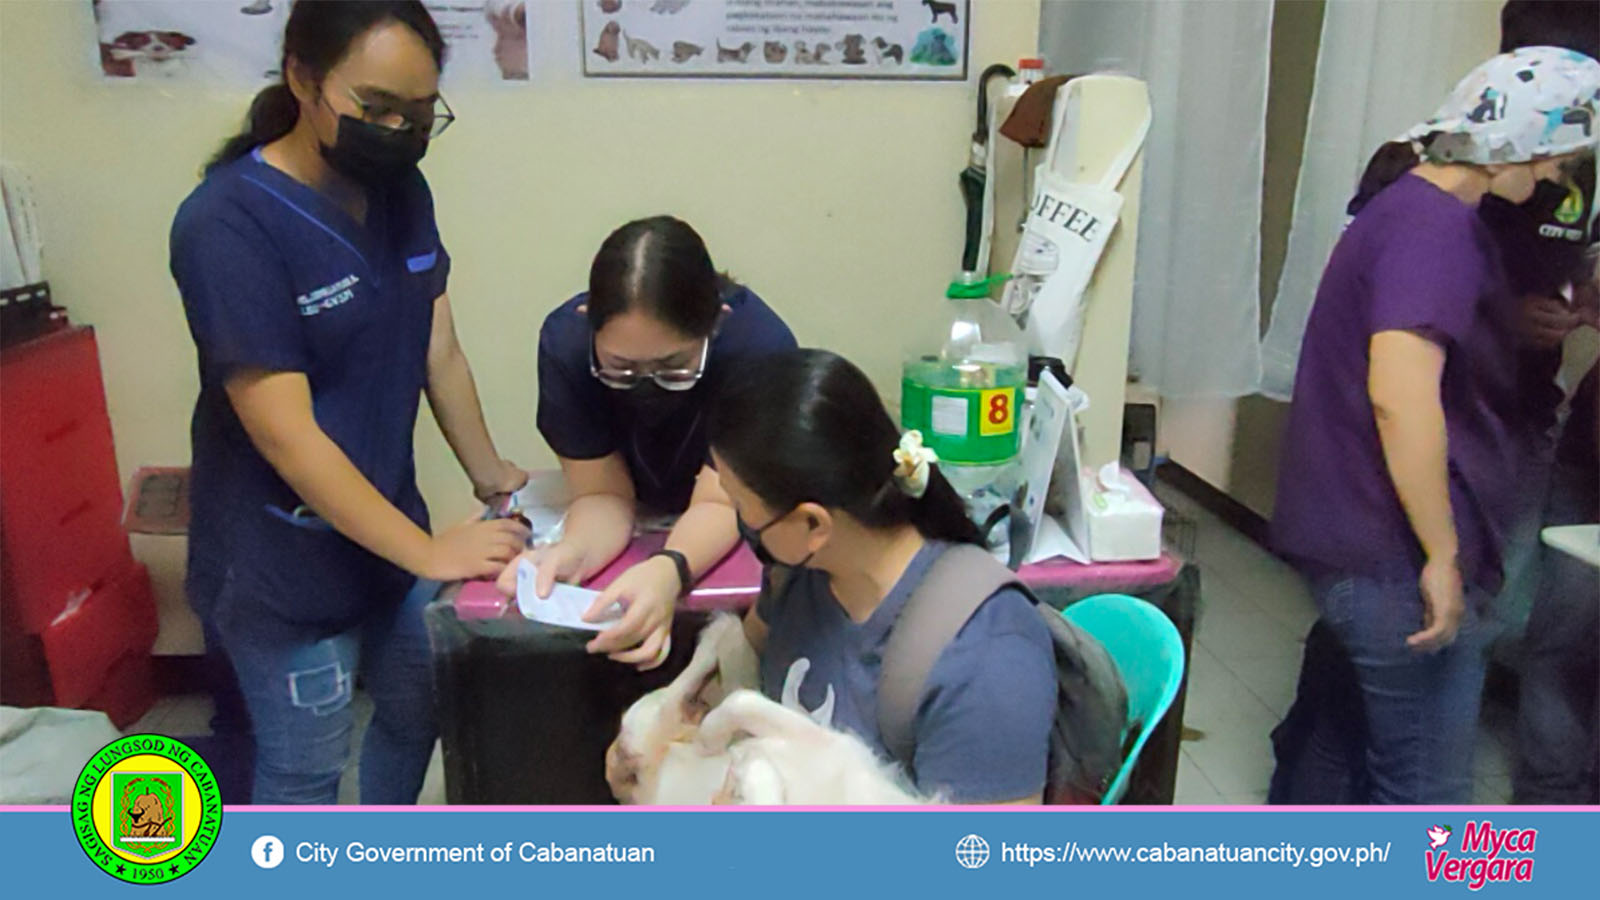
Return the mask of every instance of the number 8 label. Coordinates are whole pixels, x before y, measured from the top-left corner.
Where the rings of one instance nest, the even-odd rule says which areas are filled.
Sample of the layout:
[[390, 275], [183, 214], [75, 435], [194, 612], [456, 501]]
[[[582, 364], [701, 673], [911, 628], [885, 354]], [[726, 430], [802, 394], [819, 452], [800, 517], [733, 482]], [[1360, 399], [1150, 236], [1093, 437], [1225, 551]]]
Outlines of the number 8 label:
[[1014, 401], [1017, 391], [1013, 388], [983, 390], [980, 395], [979, 419], [979, 435], [984, 436], [992, 436], [1009, 434], [1015, 431]]

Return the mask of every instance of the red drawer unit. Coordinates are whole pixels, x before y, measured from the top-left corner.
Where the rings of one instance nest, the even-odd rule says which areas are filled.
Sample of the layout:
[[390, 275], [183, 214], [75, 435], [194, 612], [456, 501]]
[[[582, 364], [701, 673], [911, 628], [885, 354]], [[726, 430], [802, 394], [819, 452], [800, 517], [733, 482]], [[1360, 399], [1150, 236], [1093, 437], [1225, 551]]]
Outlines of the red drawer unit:
[[93, 329], [73, 326], [5, 349], [0, 355], [0, 602], [4, 644], [22, 658], [9, 660], [7, 684], [0, 685], [6, 703], [38, 704], [45, 683], [54, 705], [106, 709], [120, 727], [138, 718], [154, 701], [149, 655], [158, 625], [148, 572], [134, 561], [121, 521], [123, 502]]
[[122, 498], [93, 329], [81, 327], [57, 332], [9, 349], [0, 355], [0, 553], [5, 557], [3, 595], [28, 633], [41, 633], [71, 600], [132, 563], [128, 540], [121, 527]]
[[44, 654], [51, 678], [55, 706], [82, 707], [105, 689], [112, 673], [127, 656], [148, 657], [156, 639], [158, 624], [150, 580], [145, 566], [135, 564], [97, 587], [86, 599], [53, 622], [41, 635]]

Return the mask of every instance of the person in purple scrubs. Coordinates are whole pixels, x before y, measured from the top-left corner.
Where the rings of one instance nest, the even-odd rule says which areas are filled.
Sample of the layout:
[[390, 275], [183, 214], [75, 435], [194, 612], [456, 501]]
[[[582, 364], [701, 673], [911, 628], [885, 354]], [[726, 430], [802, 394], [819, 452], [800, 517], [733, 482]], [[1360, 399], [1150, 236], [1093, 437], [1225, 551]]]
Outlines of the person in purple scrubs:
[[[1522, 204], [1544, 182], [1567, 183], [1580, 166], [1592, 166], [1600, 63], [1573, 51], [1538, 46], [1495, 57], [1469, 73], [1434, 117], [1406, 134], [1424, 160], [1372, 198], [1350, 224], [1330, 257], [1308, 324], [1288, 423], [1273, 528], [1277, 546], [1309, 580], [1321, 621], [1350, 661], [1361, 699], [1365, 746], [1353, 765], [1343, 747], [1342, 720], [1332, 714], [1316, 717], [1296, 776], [1298, 797], [1335, 797], [1365, 803], [1466, 803], [1470, 798], [1471, 757], [1485, 666], [1486, 630], [1480, 620], [1484, 601], [1500, 586], [1504, 535], [1515, 508], [1517, 456], [1510, 426], [1520, 402], [1516, 361], [1517, 306], [1496, 242], [1476, 210], [1486, 195]], [[1340, 793], [1349, 784], [1361, 784], [1360, 797]]]

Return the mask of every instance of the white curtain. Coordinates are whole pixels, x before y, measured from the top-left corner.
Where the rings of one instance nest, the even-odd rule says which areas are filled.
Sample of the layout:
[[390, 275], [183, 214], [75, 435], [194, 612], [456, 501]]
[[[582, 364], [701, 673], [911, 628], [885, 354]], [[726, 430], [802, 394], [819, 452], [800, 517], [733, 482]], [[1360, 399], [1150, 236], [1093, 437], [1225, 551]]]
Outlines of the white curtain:
[[1462, 0], [1328, 0], [1286, 255], [1273, 307], [1270, 326], [1262, 347], [1262, 393], [1283, 401], [1291, 397], [1304, 329], [1326, 261], [1346, 221], [1345, 207], [1368, 160], [1376, 148], [1430, 115], [1458, 80], [1474, 65], [1493, 54], [1498, 44], [1498, 1]]
[[1148, 82], [1154, 117], [1146, 145], [1133, 299], [1132, 372], [1168, 397], [1234, 397], [1255, 392], [1259, 382], [1259, 224], [1272, 5], [1270, 0], [1211, 2], [1099, 0], [1041, 0], [1040, 52], [1053, 72], [1081, 74], [1099, 70], [1132, 75]]

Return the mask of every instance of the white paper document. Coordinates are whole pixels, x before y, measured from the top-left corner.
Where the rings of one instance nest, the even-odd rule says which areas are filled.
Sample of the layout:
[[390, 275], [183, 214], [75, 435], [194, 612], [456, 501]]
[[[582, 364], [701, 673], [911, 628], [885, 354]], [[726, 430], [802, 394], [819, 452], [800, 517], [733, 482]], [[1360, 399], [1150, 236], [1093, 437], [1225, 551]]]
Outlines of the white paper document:
[[1090, 559], [1087, 553], [1077, 545], [1058, 521], [1050, 517], [1044, 517], [1040, 523], [1038, 531], [1026, 561], [1027, 565], [1061, 557], [1080, 564], [1090, 564]]
[[582, 615], [593, 603], [600, 592], [557, 582], [548, 598], [539, 598], [536, 591], [537, 571], [532, 563], [525, 559], [519, 562], [517, 577], [517, 606], [525, 618], [547, 624], [575, 629], [600, 632], [620, 621], [623, 611], [619, 605], [613, 604], [601, 621], [592, 623], [583, 620]]

